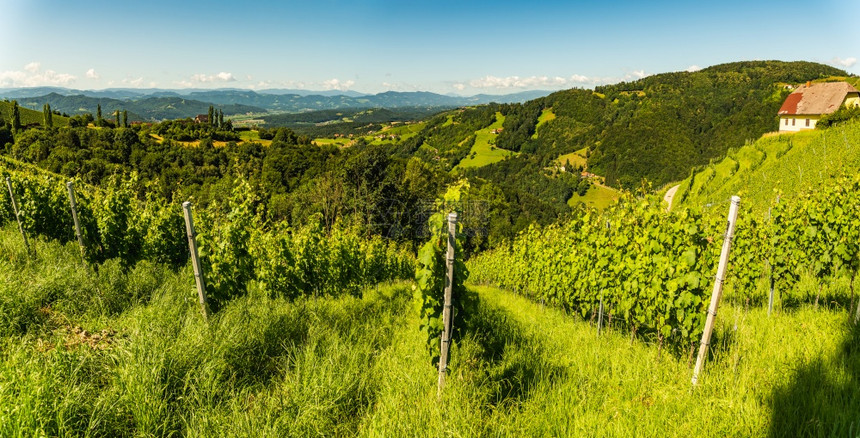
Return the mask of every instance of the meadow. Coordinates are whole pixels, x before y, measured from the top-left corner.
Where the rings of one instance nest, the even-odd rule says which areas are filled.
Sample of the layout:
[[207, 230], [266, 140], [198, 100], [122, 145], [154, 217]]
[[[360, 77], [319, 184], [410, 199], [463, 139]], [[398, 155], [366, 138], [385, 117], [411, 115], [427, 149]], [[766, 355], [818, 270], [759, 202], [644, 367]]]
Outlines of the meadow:
[[551, 121], [556, 119], [556, 114], [552, 110], [552, 108], [548, 108], [543, 110], [538, 118], [537, 123], [535, 127], [535, 132], [532, 136], [533, 140], [534, 139], [538, 138], [540, 128], [547, 123]]
[[577, 151], [565, 154], [560, 155], [556, 160], [558, 164], [563, 166], [569, 162], [571, 166], [575, 168], [578, 167], [587, 168], [586, 147]]
[[616, 201], [619, 197], [621, 192], [609, 187], [601, 185], [593, 184], [588, 190], [585, 195], [581, 196], [575, 192], [567, 202], [569, 206], [574, 207], [579, 204], [583, 204], [588, 207], [600, 210], [604, 209]]
[[514, 155], [514, 152], [494, 147], [495, 138], [498, 134], [493, 132], [501, 129], [505, 120], [505, 116], [497, 112], [495, 122], [489, 126], [475, 132], [475, 141], [467, 157], [460, 161], [457, 167], [461, 168], [472, 167], [479, 167], [501, 161], [506, 157]]

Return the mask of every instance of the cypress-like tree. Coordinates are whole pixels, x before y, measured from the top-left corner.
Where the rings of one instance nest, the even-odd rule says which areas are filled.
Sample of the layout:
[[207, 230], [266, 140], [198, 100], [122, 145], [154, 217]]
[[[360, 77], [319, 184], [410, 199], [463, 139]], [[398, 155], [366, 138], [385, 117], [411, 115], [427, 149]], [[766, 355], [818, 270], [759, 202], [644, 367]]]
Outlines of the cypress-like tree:
[[46, 127], [49, 128], [53, 128], [53, 122], [52, 118], [53, 114], [52, 110], [49, 104], [46, 104]]
[[128, 122], [128, 115], [127, 110], [123, 110], [122, 116], [123, 126], [124, 128], [128, 128], [129, 127]]
[[210, 126], [214, 125], [214, 108], [211, 104], [209, 107], [208, 116], [208, 122]]
[[223, 110], [219, 110], [218, 123], [218, 125], [219, 129], [223, 129], [224, 123], [224, 119]]
[[18, 105], [17, 101], [13, 99], [12, 104], [12, 130], [13, 134], [17, 134], [21, 129], [20, 117]]
[[99, 126], [101, 126], [102, 122], [102, 112], [100, 104], [97, 104], [97, 121], [96, 125]]
[[115, 127], [119, 128], [120, 126], [120, 112], [117, 108], [117, 110], [115, 110]]

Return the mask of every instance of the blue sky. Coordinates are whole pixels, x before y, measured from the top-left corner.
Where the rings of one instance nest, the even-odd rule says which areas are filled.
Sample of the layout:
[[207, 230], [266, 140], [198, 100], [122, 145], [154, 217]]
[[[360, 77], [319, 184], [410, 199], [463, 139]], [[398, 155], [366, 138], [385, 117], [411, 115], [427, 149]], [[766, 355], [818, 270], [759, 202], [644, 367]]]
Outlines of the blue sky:
[[705, 2], [689, 1], [491, 1], [311, 1], [222, 2], [218, 1], [77, 2], [38, 0], [0, 0], [3, 22], [0, 28], [0, 87], [53, 85], [84, 89], [122, 88], [264, 88], [347, 89], [367, 92], [419, 90], [461, 94], [500, 94], [527, 90], [586, 87], [659, 73], [699, 68], [731, 61], [760, 59], [807, 60], [831, 64], [860, 75], [860, 4], [857, 0]]

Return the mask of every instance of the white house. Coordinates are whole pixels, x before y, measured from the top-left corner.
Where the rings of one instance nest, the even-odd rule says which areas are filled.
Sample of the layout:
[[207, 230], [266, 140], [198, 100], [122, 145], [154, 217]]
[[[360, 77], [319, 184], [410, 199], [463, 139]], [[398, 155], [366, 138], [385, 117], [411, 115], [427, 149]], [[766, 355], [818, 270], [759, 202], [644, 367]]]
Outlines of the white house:
[[808, 82], [799, 87], [786, 98], [778, 113], [780, 118], [779, 125], [779, 132], [795, 132], [814, 128], [817, 122], [823, 115], [833, 113], [842, 106], [860, 107], [860, 92], [851, 85], [845, 82], [812, 83]]

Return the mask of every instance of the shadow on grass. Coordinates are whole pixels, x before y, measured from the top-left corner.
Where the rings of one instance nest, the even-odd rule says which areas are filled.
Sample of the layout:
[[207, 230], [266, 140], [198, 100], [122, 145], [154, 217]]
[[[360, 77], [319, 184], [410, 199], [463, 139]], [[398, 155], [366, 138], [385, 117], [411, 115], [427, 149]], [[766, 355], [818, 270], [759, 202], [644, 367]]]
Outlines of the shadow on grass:
[[564, 369], [544, 361], [544, 347], [537, 339], [528, 335], [521, 325], [506, 310], [491, 306], [482, 300], [479, 311], [469, 322], [468, 333], [481, 347], [480, 358], [485, 364], [485, 384], [489, 390], [488, 399], [489, 403], [495, 406], [510, 401], [517, 401], [527, 399], [534, 388], [542, 381], [556, 379], [563, 375]]
[[845, 322], [845, 336], [837, 353], [831, 358], [819, 358], [800, 364], [794, 371], [789, 383], [775, 390], [770, 401], [772, 409], [771, 437], [831, 436], [852, 437], [860, 437], [860, 328], [849, 322]]

